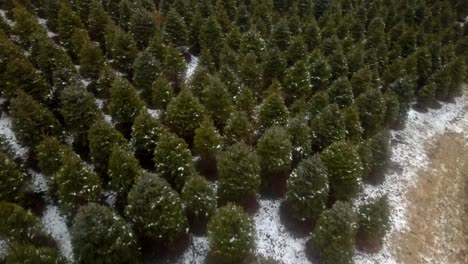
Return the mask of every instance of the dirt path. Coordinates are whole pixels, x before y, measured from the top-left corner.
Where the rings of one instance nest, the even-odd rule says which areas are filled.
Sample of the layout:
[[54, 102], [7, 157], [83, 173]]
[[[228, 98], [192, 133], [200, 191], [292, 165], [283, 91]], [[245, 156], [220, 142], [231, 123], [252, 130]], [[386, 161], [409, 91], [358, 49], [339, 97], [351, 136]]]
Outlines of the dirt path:
[[468, 144], [462, 134], [447, 133], [432, 140], [427, 147], [430, 159], [429, 167], [418, 172], [418, 182], [407, 191], [408, 207], [408, 231], [393, 234], [392, 240], [394, 255], [398, 263], [410, 264], [415, 263], [468, 263], [467, 241], [468, 235], [468, 217], [464, 208], [468, 209], [467, 185], [468, 181]]

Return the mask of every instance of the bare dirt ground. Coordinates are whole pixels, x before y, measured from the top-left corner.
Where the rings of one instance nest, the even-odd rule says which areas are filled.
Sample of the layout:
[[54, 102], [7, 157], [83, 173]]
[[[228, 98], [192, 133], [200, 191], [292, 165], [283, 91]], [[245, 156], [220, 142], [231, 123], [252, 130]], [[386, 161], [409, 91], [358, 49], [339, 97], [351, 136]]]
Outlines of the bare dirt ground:
[[430, 159], [430, 163], [428, 167], [418, 172], [418, 180], [414, 186], [407, 191], [408, 207], [408, 229], [403, 232], [396, 232], [391, 238], [394, 255], [398, 263], [410, 264], [415, 263], [468, 263], [468, 214], [468, 144], [462, 134], [448, 133], [431, 140], [427, 147]]

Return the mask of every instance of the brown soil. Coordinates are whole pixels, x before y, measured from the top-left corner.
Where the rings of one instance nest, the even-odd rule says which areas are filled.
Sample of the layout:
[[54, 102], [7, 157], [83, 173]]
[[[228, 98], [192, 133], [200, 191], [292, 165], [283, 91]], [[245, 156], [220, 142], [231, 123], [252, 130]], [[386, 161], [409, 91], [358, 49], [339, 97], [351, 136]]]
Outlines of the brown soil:
[[408, 231], [396, 233], [390, 238], [394, 253], [398, 263], [410, 264], [415, 263], [468, 263], [467, 243], [468, 239], [468, 194], [465, 190], [468, 186], [468, 148], [463, 135], [448, 133], [434, 139], [428, 147], [430, 162], [427, 168], [419, 172], [418, 181], [407, 193], [408, 205]]

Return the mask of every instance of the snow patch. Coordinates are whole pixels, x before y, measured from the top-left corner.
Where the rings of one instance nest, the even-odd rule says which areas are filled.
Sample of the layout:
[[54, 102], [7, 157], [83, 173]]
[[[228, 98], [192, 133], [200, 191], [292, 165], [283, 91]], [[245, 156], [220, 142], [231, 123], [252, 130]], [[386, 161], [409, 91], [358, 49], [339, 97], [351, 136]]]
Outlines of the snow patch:
[[60, 253], [71, 263], [73, 263], [73, 256], [71, 240], [70, 233], [67, 227], [65, 218], [60, 214], [57, 206], [49, 204], [46, 208], [41, 220], [47, 233], [49, 233], [57, 242]]
[[206, 257], [208, 255], [209, 251], [209, 242], [207, 237], [205, 236], [192, 236], [191, 239], [189, 247], [180, 258], [176, 263], [179, 264], [196, 264], [205, 263]]
[[17, 140], [15, 135], [12, 129], [12, 122], [11, 118], [4, 113], [4, 114], [1, 115], [0, 122], [0, 135], [4, 136], [7, 141], [9, 142], [16, 156], [24, 160], [26, 155], [28, 151], [28, 149], [20, 145], [20, 144]]
[[6, 23], [6, 24], [12, 28], [14, 27], [16, 23], [8, 18], [6, 14], [6, 11], [5, 10], [1, 10], [0, 8], [0, 16], [2, 16], [2, 17]]
[[148, 107], [147, 112], [155, 119], [159, 119], [161, 115], [161, 110], [153, 109], [149, 109]]
[[48, 190], [48, 181], [46, 177], [42, 174], [35, 171], [31, 169], [28, 169], [28, 172], [31, 176], [31, 190], [37, 193], [46, 193]]
[[199, 58], [192, 55], [190, 55], [191, 57], [190, 63], [188, 65], [187, 63], [187, 68], [185, 80], [188, 81], [186, 82], [191, 81], [190, 80], [194, 73], [199, 63]]

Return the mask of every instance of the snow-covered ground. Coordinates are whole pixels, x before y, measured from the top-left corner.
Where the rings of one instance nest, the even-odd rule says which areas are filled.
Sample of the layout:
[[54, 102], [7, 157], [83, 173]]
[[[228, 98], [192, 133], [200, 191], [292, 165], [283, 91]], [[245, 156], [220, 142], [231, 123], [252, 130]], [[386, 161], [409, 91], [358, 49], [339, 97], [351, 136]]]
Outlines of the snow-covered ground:
[[199, 58], [192, 55], [191, 56], [191, 60], [189, 64], [187, 65], [186, 76], [185, 78], [187, 82], [190, 80], [194, 73], [197, 67], [199, 62]]

